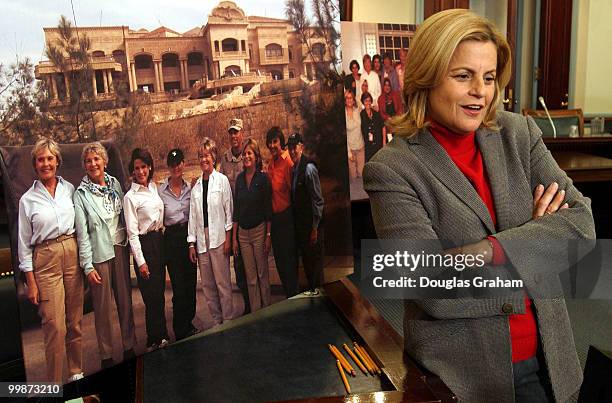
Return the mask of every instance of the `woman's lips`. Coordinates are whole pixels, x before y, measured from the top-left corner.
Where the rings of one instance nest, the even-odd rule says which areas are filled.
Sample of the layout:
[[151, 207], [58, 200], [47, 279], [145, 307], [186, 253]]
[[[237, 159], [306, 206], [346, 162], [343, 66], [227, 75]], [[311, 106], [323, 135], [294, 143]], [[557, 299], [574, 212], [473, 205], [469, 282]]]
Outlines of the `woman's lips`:
[[462, 106], [461, 106], [463, 111], [469, 116], [474, 117], [478, 116], [482, 111], [484, 107], [480, 105], [464, 105]]

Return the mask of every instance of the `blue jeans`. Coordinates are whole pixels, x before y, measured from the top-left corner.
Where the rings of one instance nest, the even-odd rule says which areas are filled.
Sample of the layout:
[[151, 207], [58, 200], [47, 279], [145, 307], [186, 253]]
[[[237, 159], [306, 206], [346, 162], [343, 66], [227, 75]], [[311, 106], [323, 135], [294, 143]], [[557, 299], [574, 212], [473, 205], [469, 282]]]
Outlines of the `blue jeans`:
[[552, 391], [546, 367], [543, 360], [536, 357], [531, 358], [520, 362], [513, 363], [513, 370], [515, 397], [515, 403], [545, 403], [554, 402]]

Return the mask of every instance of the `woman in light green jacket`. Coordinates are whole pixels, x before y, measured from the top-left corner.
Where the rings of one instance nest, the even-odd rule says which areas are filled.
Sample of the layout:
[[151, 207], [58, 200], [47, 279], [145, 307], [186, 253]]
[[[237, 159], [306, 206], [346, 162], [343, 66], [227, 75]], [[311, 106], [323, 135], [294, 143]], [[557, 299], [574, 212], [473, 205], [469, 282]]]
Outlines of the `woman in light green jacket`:
[[98, 142], [86, 144], [81, 155], [86, 174], [74, 194], [75, 222], [79, 251], [79, 259], [90, 286], [94, 310], [96, 330], [102, 369], [113, 365], [112, 331], [113, 327], [111, 291], [114, 294], [118, 313], [125, 359], [134, 357], [134, 346], [136, 342], [133, 315], [130, 280], [129, 251], [127, 247], [127, 239], [122, 209], [123, 192], [117, 179], [105, 172], [108, 161], [108, 155], [103, 145]]

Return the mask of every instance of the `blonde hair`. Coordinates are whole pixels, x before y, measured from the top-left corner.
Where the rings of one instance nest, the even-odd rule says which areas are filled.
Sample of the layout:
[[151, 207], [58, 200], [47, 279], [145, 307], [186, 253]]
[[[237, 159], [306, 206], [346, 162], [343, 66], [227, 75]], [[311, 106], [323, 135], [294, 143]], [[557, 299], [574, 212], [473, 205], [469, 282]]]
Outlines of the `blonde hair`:
[[211, 154], [213, 158], [213, 165], [215, 165], [216, 167], [218, 154], [216, 144], [216, 142], [212, 139], [208, 137], [204, 137], [202, 140], [200, 147], [198, 149], [198, 157], [201, 157], [202, 153], [202, 150], [205, 150]]
[[261, 153], [258, 143], [254, 138], [248, 138], [245, 142], [242, 149], [242, 153], [241, 153], [243, 156], [247, 148], [251, 148], [256, 158], [256, 169], [261, 170], [263, 164], [262, 160]]
[[58, 168], [63, 162], [59, 145], [55, 141], [50, 138], [40, 138], [35, 144], [31, 152], [32, 164], [34, 167], [36, 163], [36, 156], [41, 152], [47, 149], [54, 155], [58, 163]]
[[494, 97], [486, 112], [482, 125], [496, 130], [496, 108], [502, 96], [502, 90], [508, 84], [511, 74], [511, 52], [507, 41], [490, 20], [463, 9], [452, 9], [437, 13], [428, 18], [417, 30], [408, 52], [405, 68], [403, 96], [407, 112], [392, 119], [390, 123], [394, 134], [409, 137], [425, 126], [428, 113], [428, 98], [430, 90], [440, 85], [447, 73], [451, 58], [461, 42], [470, 40], [484, 42], [491, 42], [495, 45], [497, 52], [497, 59]]
[[88, 153], [93, 153], [97, 155], [103, 159], [106, 165], [108, 162], [108, 155], [106, 150], [104, 146], [99, 142], [93, 142], [85, 145], [82, 151], [81, 158], [83, 165], [85, 164], [85, 158]]

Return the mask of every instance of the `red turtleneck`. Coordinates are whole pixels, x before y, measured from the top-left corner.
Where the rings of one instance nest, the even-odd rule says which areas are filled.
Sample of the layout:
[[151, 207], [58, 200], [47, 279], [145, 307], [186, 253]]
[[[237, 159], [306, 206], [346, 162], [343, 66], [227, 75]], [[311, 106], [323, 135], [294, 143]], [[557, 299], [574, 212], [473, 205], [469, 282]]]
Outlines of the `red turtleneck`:
[[[497, 227], [495, 208], [490, 184], [486, 174], [481, 153], [476, 142], [475, 131], [465, 135], [458, 134], [435, 122], [431, 122], [431, 133], [438, 142], [446, 151], [452, 160], [473, 186], [480, 197], [485, 204], [491, 216], [493, 223]], [[512, 350], [512, 363], [528, 359], [536, 355], [537, 347], [537, 326], [530, 299], [525, 297], [525, 313], [510, 315], [509, 322]], [[505, 263], [506, 259], [501, 245], [494, 236], [488, 236], [493, 245], [493, 259], [492, 264], [497, 265]]]

